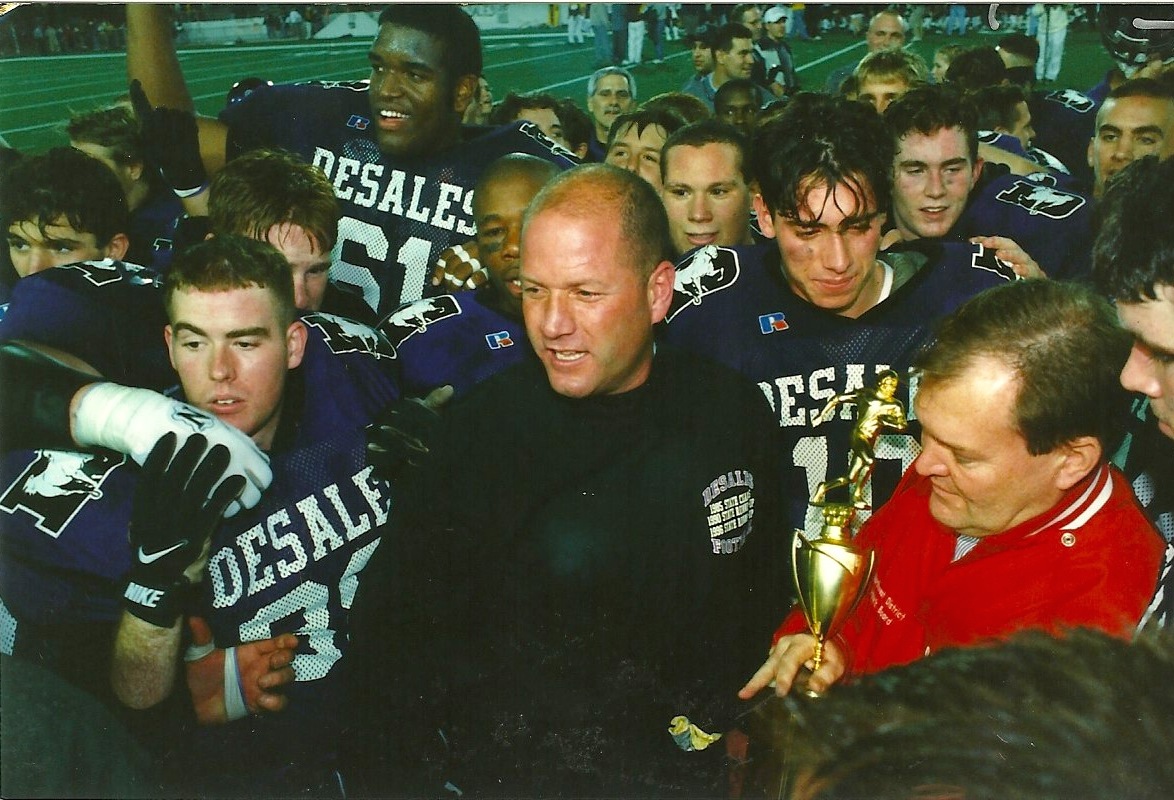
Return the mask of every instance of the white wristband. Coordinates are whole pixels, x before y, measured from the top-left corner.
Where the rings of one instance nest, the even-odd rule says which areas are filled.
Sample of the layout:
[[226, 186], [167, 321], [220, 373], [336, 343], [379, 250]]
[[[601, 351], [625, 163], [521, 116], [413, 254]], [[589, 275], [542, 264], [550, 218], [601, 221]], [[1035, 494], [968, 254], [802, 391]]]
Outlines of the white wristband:
[[230, 647], [225, 651], [224, 666], [224, 698], [226, 715], [229, 722], [248, 716], [249, 713], [242, 688], [236, 653], [236, 647]]

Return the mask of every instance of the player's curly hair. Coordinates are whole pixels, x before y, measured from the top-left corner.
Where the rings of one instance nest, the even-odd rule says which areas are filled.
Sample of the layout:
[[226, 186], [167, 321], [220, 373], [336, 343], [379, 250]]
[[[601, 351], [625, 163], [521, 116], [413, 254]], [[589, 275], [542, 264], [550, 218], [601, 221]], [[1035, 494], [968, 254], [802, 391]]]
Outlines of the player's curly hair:
[[57, 147], [40, 154], [26, 156], [14, 162], [3, 175], [3, 190], [0, 194], [0, 217], [6, 227], [24, 221], [35, 222], [43, 235], [47, 226], [62, 218], [77, 232], [93, 234], [98, 244], [104, 247], [115, 235], [128, 233], [130, 220], [127, 202], [120, 184], [112, 171], [100, 161], [70, 147]]
[[754, 137], [751, 156], [752, 173], [769, 212], [791, 220], [819, 216], [819, 210], [806, 208], [806, 199], [811, 189], [819, 185], [844, 186], [855, 198], [859, 214], [887, 206], [891, 185], [891, 172], [894, 149], [880, 116], [869, 106], [842, 98], [802, 91], [794, 96], [784, 111], [775, 119], [759, 127]]
[[1169, 223], [1174, 217], [1174, 159], [1159, 160], [1157, 156], [1147, 156], [1132, 163], [1113, 177], [1098, 208], [1098, 232], [1092, 252], [1093, 277], [1099, 289], [1112, 299], [1127, 302], [1139, 302], [1156, 299], [1156, 284], [1174, 286], [1174, 230]]
[[143, 163], [145, 158], [140, 126], [132, 109], [123, 104], [72, 114], [64, 129], [72, 142], [96, 144], [110, 149], [113, 159], [123, 164]]

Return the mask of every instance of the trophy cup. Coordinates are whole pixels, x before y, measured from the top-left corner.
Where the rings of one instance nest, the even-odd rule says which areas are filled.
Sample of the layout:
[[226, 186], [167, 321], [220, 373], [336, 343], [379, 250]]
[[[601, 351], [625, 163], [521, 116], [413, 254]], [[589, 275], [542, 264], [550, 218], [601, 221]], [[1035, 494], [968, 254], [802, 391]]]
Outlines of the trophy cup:
[[[851, 460], [848, 475], [821, 482], [811, 499], [811, 505], [821, 508], [823, 522], [819, 537], [810, 541], [801, 529], [794, 532], [792, 547], [793, 575], [799, 601], [810, 632], [816, 639], [812, 671], [818, 670], [822, 662], [824, 645], [838, 630], [857, 604], [871, 575], [875, 554], [853, 544], [851, 526], [858, 510], [869, 508], [863, 494], [874, 467], [876, 442], [884, 429], [905, 430], [907, 423], [903, 406], [895, 397], [899, 381], [896, 371], [887, 370], [878, 374], [877, 385], [832, 397], [817, 418], [820, 423], [829, 421], [840, 403], [855, 403], [857, 418], [851, 434]], [[828, 492], [841, 487], [848, 487], [848, 502], [827, 501]], [[818, 696], [816, 692], [807, 689], [807, 695]]]

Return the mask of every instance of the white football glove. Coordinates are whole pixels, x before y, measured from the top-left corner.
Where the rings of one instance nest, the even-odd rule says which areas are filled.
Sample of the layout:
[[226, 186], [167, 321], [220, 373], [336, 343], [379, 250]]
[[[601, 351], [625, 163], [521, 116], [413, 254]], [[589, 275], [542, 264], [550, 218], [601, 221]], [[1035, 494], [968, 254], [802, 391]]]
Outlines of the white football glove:
[[247, 435], [203, 411], [150, 390], [104, 382], [92, 385], [82, 392], [72, 419], [72, 435], [79, 445], [105, 447], [128, 455], [141, 466], [160, 437], [171, 431], [178, 437], [177, 450], [193, 434], [202, 433], [208, 441], [208, 447], [219, 443], [228, 448], [232, 458], [224, 478], [241, 474], [247, 481], [240, 496], [227, 507], [224, 517], [230, 517], [242, 510], [254, 507], [273, 478], [268, 458]]

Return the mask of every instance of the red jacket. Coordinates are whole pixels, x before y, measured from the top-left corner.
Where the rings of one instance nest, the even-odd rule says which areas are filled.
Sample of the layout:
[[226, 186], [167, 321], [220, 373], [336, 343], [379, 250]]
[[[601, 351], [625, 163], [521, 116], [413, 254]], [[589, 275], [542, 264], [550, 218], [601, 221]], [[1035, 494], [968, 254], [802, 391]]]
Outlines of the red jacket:
[[[961, 558], [953, 562], [957, 534], [934, 520], [929, 512], [930, 480], [909, 469], [891, 499], [863, 526], [855, 541], [876, 551], [876, 567], [862, 600], [835, 640], [845, 653], [849, 675], [865, 674], [910, 662], [939, 649], [1005, 638], [1022, 629], [1035, 628], [1057, 633], [1066, 628], [1089, 627], [1122, 637], [1130, 636], [1153, 594], [1162, 560], [1163, 541], [1143, 514], [1123, 476], [1114, 468], [1103, 465], [1068, 492], [1054, 508], [1005, 532], [983, 538]], [[774, 637], [807, 630], [798, 607], [786, 619]]]

